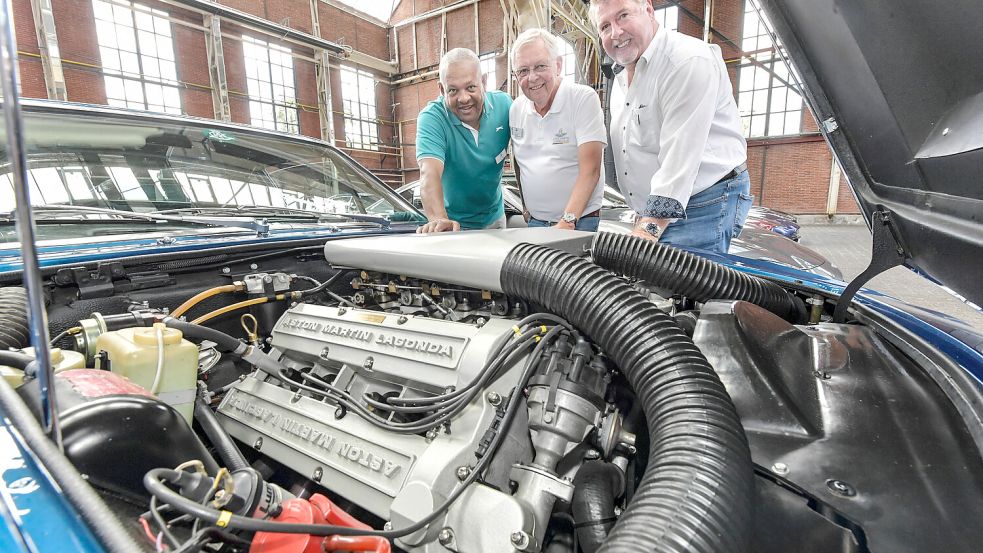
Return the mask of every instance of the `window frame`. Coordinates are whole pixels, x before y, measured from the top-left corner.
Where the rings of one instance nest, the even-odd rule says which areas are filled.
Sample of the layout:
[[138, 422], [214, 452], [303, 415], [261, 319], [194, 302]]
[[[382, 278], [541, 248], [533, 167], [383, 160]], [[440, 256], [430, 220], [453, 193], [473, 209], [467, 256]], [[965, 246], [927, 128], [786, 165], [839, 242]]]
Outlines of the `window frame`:
[[[340, 67], [341, 76], [342, 100], [344, 119], [345, 143], [348, 148], [375, 151], [379, 151], [379, 126], [375, 76], [371, 73], [354, 65], [344, 64]], [[363, 96], [369, 95], [368, 102]]]
[[300, 134], [300, 125], [298, 104], [296, 100], [296, 75], [293, 64], [293, 54], [290, 48], [248, 35], [242, 35], [243, 53], [247, 85], [250, 122], [253, 126], [295, 134]]

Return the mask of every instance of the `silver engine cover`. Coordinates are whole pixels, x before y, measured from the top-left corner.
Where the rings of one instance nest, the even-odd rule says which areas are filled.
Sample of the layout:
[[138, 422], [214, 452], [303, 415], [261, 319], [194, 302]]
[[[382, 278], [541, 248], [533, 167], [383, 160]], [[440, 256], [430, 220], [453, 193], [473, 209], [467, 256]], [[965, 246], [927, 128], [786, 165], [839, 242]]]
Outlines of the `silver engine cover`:
[[[338, 419], [337, 406], [305, 393], [296, 395], [259, 370], [238, 384], [225, 397], [217, 410], [223, 425], [232, 436], [392, 523], [394, 528], [405, 527], [426, 515], [441, 503], [458, 483], [457, 468], [474, 463], [474, 453], [497, 411], [487, 398], [493, 392], [506, 399], [519, 377], [524, 358], [485, 388], [451, 423], [450, 432], [431, 435], [398, 434], [375, 426], [351, 412]], [[449, 387], [461, 388], [472, 382], [489, 360], [494, 341], [512, 328], [512, 322], [495, 318], [480, 326], [428, 318], [407, 317], [372, 311], [300, 304], [287, 311], [272, 332], [273, 357], [279, 353], [281, 363], [295, 369], [313, 367], [313, 373], [360, 398], [365, 393], [397, 394], [401, 397], [420, 397], [441, 394]], [[446, 521], [437, 520], [426, 534], [419, 532], [402, 540], [403, 546], [420, 551], [447, 550], [435, 542], [436, 531], [457, 519], [464, 523], [458, 512], [468, 502], [464, 496], [450, 510]], [[510, 495], [474, 483], [465, 496], [496, 496], [498, 502], [511, 503], [513, 516], [499, 522], [516, 529], [532, 524]], [[501, 536], [481, 541], [483, 550], [512, 551], [508, 532], [500, 532]], [[459, 528], [460, 537], [475, 529]]]

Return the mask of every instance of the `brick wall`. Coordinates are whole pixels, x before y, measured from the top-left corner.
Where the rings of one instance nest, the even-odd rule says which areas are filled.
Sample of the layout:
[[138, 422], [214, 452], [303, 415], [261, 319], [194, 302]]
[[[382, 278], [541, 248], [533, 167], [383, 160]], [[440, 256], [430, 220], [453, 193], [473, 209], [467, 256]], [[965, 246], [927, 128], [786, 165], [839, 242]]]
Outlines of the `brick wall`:
[[[321, 37], [385, 61], [398, 56], [400, 77], [418, 77], [389, 87], [386, 75], [369, 69], [377, 79], [376, 95], [381, 151], [349, 150], [350, 154], [366, 166], [388, 176], [402, 174], [405, 182], [418, 178], [415, 145], [415, 119], [420, 109], [439, 95], [435, 72], [443, 46], [477, 48], [479, 53], [498, 52], [497, 64], [498, 86], [506, 77], [507, 62], [503, 42], [502, 8], [500, 0], [481, 0], [477, 5], [478, 38], [474, 36], [475, 6], [467, 6], [446, 13], [446, 44], [442, 44], [442, 24], [439, 16], [395, 29], [378, 25], [343, 9], [319, 1], [317, 6]], [[815, 119], [807, 112], [803, 113], [803, 139], [768, 141], [757, 140], [749, 142], [749, 164], [757, 203], [797, 213], [825, 213], [831, 154], [819, 137]], [[106, 101], [90, 0], [52, 0], [70, 101], [100, 104]], [[173, 28], [184, 111], [193, 116], [214, 117], [203, 31], [174, 23]], [[275, 43], [277, 39], [244, 29], [223, 20], [224, 50], [232, 120], [247, 125], [250, 119], [241, 41], [236, 38], [245, 33]], [[46, 97], [46, 90], [29, 0], [14, 0], [23, 95], [30, 97]], [[295, 54], [294, 67], [301, 134], [320, 136], [320, 121], [317, 111], [317, 87], [312, 50], [285, 42]], [[309, 2], [297, 0], [219, 0], [225, 5], [307, 33], [313, 32]], [[713, 3], [713, 42], [720, 45], [735, 83], [743, 13], [743, 0], [719, 0]], [[701, 38], [703, 31], [704, 0], [680, 1], [679, 31]], [[333, 103], [331, 107], [337, 146], [345, 147], [345, 132], [339, 71], [337, 65], [330, 70]], [[406, 0], [399, 2], [391, 21], [398, 22], [449, 4], [440, 0]], [[201, 27], [201, 14], [150, 0], [151, 5], [167, 11], [172, 18]], [[838, 198], [838, 212], [855, 213], [858, 207], [844, 184]], [[413, 26], [416, 30], [416, 57], [414, 53]], [[656, 8], [668, 3], [654, 0]]]

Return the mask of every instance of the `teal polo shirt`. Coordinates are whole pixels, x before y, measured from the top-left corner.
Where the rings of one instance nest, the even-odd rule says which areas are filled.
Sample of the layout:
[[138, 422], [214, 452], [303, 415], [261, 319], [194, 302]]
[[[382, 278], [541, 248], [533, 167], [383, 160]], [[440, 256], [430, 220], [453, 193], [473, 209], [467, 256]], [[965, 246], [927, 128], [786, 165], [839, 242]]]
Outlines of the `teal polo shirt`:
[[457, 221], [466, 229], [485, 228], [505, 215], [500, 183], [510, 136], [509, 111], [512, 101], [506, 93], [498, 91], [486, 92], [477, 141], [470, 130], [446, 107], [442, 96], [428, 104], [420, 113], [417, 120], [416, 154], [417, 160], [430, 157], [441, 160], [444, 165], [442, 180], [445, 208], [450, 219]]

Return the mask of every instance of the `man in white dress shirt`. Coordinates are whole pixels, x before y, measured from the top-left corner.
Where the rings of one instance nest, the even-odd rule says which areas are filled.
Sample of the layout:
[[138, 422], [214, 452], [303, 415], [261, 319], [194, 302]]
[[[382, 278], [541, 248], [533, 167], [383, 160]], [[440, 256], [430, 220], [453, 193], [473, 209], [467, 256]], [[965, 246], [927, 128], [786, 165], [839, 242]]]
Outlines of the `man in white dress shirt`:
[[544, 29], [530, 29], [517, 36], [510, 53], [513, 71], [523, 94], [515, 99], [510, 109], [509, 120], [515, 162], [525, 208], [529, 215], [529, 227], [548, 227], [594, 231], [598, 228], [604, 181], [602, 160], [606, 134], [599, 97], [593, 88], [562, 80], [562, 59], [559, 40]]
[[620, 188], [637, 215], [633, 234], [667, 243], [726, 253], [732, 237], [740, 233], [752, 201], [746, 163], [747, 149], [729, 77], [718, 46], [659, 27], [649, 0], [591, 0], [590, 13], [607, 54], [626, 69], [617, 78], [625, 93], [623, 101], [611, 106], [611, 144]]

